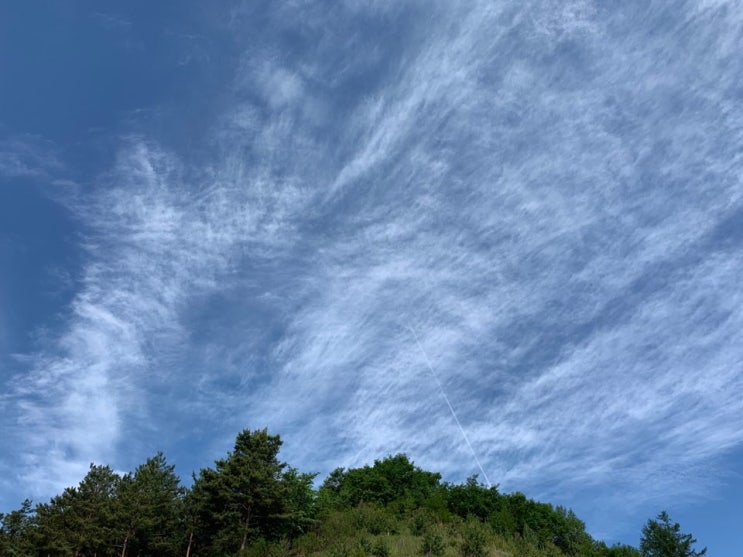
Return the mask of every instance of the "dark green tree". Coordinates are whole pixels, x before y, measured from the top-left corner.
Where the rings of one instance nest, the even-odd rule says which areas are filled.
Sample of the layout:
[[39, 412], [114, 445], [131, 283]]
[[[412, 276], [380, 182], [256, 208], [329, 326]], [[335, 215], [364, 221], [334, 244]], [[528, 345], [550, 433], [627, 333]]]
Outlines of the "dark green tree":
[[278, 461], [278, 453], [282, 443], [278, 435], [269, 435], [266, 429], [253, 431], [246, 429], [237, 436], [233, 450], [226, 459], [217, 460], [214, 468], [202, 469], [194, 482], [192, 499], [198, 510], [201, 535], [198, 545], [206, 545], [211, 553], [234, 553], [245, 550], [250, 539], [254, 537], [270, 538], [279, 531], [283, 506], [284, 485], [282, 481], [282, 473], [287, 464]]
[[373, 466], [345, 470], [340, 467], [331, 473], [320, 488], [319, 499], [323, 508], [338, 508], [354, 507], [363, 502], [384, 506], [392, 504], [399, 510], [408, 510], [422, 506], [431, 502], [440, 486], [440, 474], [427, 472], [417, 467], [403, 453], [375, 461]]
[[449, 510], [453, 513], [463, 518], [474, 517], [482, 521], [488, 520], [486, 519], [499, 509], [499, 495], [497, 486], [488, 487], [478, 481], [478, 475], [473, 475], [468, 478], [464, 484], [458, 485], [449, 485], [447, 492], [447, 505]]
[[206, 501], [204, 499], [205, 493], [201, 490], [187, 489], [183, 501], [182, 510], [180, 518], [181, 529], [184, 535], [186, 546], [185, 553], [185, 557], [191, 557], [194, 553], [200, 542], [206, 540], [210, 537], [205, 534], [203, 519], [207, 514], [205, 508]]
[[33, 534], [33, 517], [32, 504], [30, 500], [25, 499], [20, 508], [5, 514], [0, 513], [0, 555], [24, 557], [32, 554], [33, 542], [32, 538]]
[[290, 467], [281, 474], [282, 491], [283, 499], [281, 521], [281, 534], [290, 538], [306, 533], [316, 522], [316, 496], [313, 487], [313, 481], [317, 474], [303, 473], [292, 467]]
[[608, 548], [604, 542], [595, 542], [594, 547], [595, 547], [594, 554], [600, 557], [641, 557], [640, 551], [636, 548], [625, 544], [616, 544]]
[[472, 515], [467, 521], [462, 532], [462, 537], [459, 549], [461, 557], [485, 557], [488, 555], [487, 540], [487, 534], [484, 525], [474, 517]]
[[551, 512], [551, 518], [549, 528], [552, 543], [559, 548], [562, 553], [566, 555], [573, 556], [585, 554], [589, 553], [593, 546], [593, 540], [589, 534], [585, 531], [585, 523], [580, 520], [572, 510], [559, 506]]
[[117, 493], [121, 479], [110, 467], [91, 464], [89, 471], [77, 487], [65, 489], [61, 495], [55, 497], [47, 504], [38, 505], [36, 509], [36, 546], [46, 555], [96, 555], [102, 557], [118, 555], [120, 543], [117, 534]]
[[60, 495], [53, 498], [49, 503], [39, 504], [36, 508], [36, 547], [45, 555], [74, 555], [76, 549], [82, 545], [80, 537], [72, 530], [73, 514], [72, 505], [71, 488], [68, 488]]
[[121, 557], [131, 554], [139, 555], [145, 557], [152, 555], [162, 556], [177, 555], [182, 542], [179, 521], [182, 511], [182, 504], [185, 491], [174, 471], [174, 466], [167, 463], [163, 453], [158, 453], [136, 469], [133, 475], [128, 474], [122, 478], [117, 491], [118, 499], [117, 527], [121, 541]]
[[643, 557], [700, 557], [706, 554], [706, 547], [698, 552], [692, 547], [698, 541], [690, 534], [685, 534], [680, 531], [680, 525], [671, 521], [666, 511], [662, 511], [655, 520], [650, 519], [642, 530], [642, 536], [640, 544], [640, 552]]
[[446, 549], [443, 536], [441, 534], [438, 528], [431, 527], [424, 532], [422, 542], [419, 553], [425, 557], [437, 557], [443, 555]]

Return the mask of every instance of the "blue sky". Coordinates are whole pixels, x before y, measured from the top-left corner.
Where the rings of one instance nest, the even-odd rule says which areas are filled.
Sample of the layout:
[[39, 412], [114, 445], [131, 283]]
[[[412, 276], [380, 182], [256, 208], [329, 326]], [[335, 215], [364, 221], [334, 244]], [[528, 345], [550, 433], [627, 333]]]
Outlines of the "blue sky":
[[483, 2], [89, 2], [34, 4], [13, 0], [0, 3], [0, 427], [0, 509], [15, 508], [26, 495], [42, 500], [79, 480], [93, 460], [127, 471], [162, 449], [184, 477], [226, 453], [239, 429], [267, 427], [284, 438], [283, 458], [307, 472], [362, 465], [387, 454], [405, 452], [418, 464], [457, 482], [481, 470], [502, 488], [573, 508], [597, 537], [637, 544], [642, 523], [665, 508], [717, 556], [737, 556], [734, 527], [743, 516], [743, 173], [743, 6], [740, 1], [622, 2], [555, 1]]

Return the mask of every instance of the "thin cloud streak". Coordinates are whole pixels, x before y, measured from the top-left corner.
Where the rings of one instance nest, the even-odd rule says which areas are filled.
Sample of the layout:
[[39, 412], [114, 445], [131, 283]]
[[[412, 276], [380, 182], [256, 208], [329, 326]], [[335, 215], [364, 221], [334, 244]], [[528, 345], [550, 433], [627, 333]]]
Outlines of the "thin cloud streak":
[[477, 464], [478, 468], [481, 472], [489, 489], [491, 487], [491, 483], [478, 457], [476, 452], [471, 443], [444, 389], [430, 362], [430, 361], [420, 342], [413, 328], [409, 328], [415, 339], [415, 342], [419, 349], [434, 380], [438, 387], [441, 394], [444, 399], [457, 426], [461, 433], [464, 440]]
[[0, 141], [0, 178], [8, 180], [20, 178], [48, 178], [51, 174], [61, 172], [64, 167], [51, 143], [36, 135], [24, 134], [9, 137]]

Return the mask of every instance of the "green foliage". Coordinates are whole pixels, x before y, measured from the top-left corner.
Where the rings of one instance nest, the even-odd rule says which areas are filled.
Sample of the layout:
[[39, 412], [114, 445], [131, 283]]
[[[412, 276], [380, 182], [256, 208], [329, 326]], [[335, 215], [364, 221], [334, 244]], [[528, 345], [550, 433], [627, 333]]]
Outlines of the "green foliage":
[[357, 517], [349, 511], [335, 511], [326, 515], [318, 527], [318, 535], [324, 539], [335, 539], [352, 538], [360, 531], [357, 525]]
[[574, 556], [587, 553], [593, 545], [593, 541], [585, 530], [585, 524], [574, 514], [572, 510], [558, 506], [551, 514], [547, 527], [551, 530], [551, 541], [564, 555]]
[[201, 469], [190, 490], [183, 489], [172, 465], [159, 453], [122, 478], [108, 467], [92, 465], [80, 484], [33, 508], [29, 500], [18, 510], [0, 516], [0, 557], [176, 557], [407, 557], [411, 555], [455, 557], [511, 556], [535, 557], [701, 557], [707, 550], [693, 550], [694, 539], [662, 513], [643, 528], [642, 551], [623, 545], [609, 546], [592, 538], [573, 511], [528, 499], [522, 493], [500, 494], [496, 487], [483, 486], [474, 475], [461, 485], [440, 483], [440, 475], [419, 469], [403, 455], [391, 456], [363, 468], [334, 470], [317, 491], [312, 487], [315, 475], [303, 473], [279, 460], [280, 438], [263, 429], [238, 433], [233, 451], [210, 468]]
[[180, 524], [180, 518], [185, 491], [174, 471], [174, 466], [167, 464], [164, 454], [158, 453], [136, 469], [133, 475], [125, 475], [119, 483], [117, 492], [118, 502], [117, 527], [122, 546], [121, 556], [132, 555], [154, 555], [166, 557], [179, 554], [182, 535]]
[[412, 515], [410, 523], [410, 530], [413, 535], [420, 536], [425, 534], [430, 528], [434, 524], [434, 520], [428, 511], [421, 509], [417, 509]]
[[32, 554], [33, 548], [32, 532], [33, 518], [32, 504], [29, 499], [25, 499], [20, 508], [4, 515], [0, 513], [0, 555], [16, 556], [21, 557]]
[[673, 523], [666, 512], [662, 511], [655, 520], [650, 519], [642, 530], [642, 536], [640, 544], [640, 552], [643, 557], [699, 557], [706, 554], [706, 548], [696, 551], [692, 546], [698, 541], [690, 534], [682, 534], [678, 523]]
[[595, 544], [597, 548], [594, 553], [599, 557], [641, 557], [641, 553], [638, 549], [628, 545], [618, 544], [608, 547], [603, 542], [599, 542]]
[[317, 523], [316, 516], [317, 510], [315, 492], [312, 485], [316, 474], [301, 473], [294, 468], [290, 467], [281, 475], [282, 493], [283, 499], [282, 503], [283, 509], [280, 516], [281, 524], [280, 529], [283, 536], [296, 537], [308, 531]]
[[285, 538], [273, 541], [268, 541], [263, 538], [257, 538], [251, 542], [247, 548], [239, 553], [239, 557], [292, 557], [296, 555], [302, 555], [293, 551], [291, 542]]
[[370, 554], [376, 557], [390, 557], [391, 552], [389, 546], [389, 545], [385, 539], [380, 537], [375, 540], [371, 548]]
[[460, 546], [460, 553], [461, 557], [487, 557], [487, 535], [484, 526], [475, 519], [468, 520], [462, 533], [462, 538]]
[[466, 480], [465, 484], [461, 485], [449, 485], [447, 491], [447, 497], [446, 501], [448, 509], [453, 513], [463, 518], [471, 516], [475, 517], [480, 520], [485, 520], [499, 509], [499, 494], [496, 486], [489, 488], [478, 482], [478, 475], [473, 475]]
[[279, 436], [269, 435], [266, 429], [253, 431], [247, 429], [238, 434], [233, 451], [224, 459], [216, 460], [214, 469], [202, 469], [193, 486], [193, 501], [198, 510], [198, 518], [201, 525], [200, 542], [210, 549], [211, 553], [221, 553], [233, 554], [246, 548], [249, 540], [255, 537], [275, 538], [282, 532], [281, 518], [285, 509], [284, 504], [285, 486], [282, 482], [282, 473], [286, 465], [277, 459], [281, 443]]
[[359, 541], [355, 542], [342, 541], [334, 544], [330, 551], [330, 557], [366, 557], [368, 554], [363, 544]]
[[350, 547], [344, 542], [338, 542], [334, 544], [329, 553], [330, 557], [349, 557], [351, 552]]
[[241, 552], [241, 557], [269, 557], [270, 553], [270, 547], [268, 542], [264, 538], [260, 537], [251, 542], [251, 543], [245, 550]]
[[294, 546], [298, 555], [306, 555], [319, 552], [324, 548], [324, 542], [325, 540], [320, 537], [317, 532], [309, 532], [298, 537], [294, 542]]
[[89, 471], [77, 487], [65, 489], [62, 494], [54, 498], [47, 504], [38, 505], [36, 509], [36, 545], [49, 555], [75, 555], [96, 554], [100, 556], [112, 555], [116, 553], [115, 547], [121, 543], [117, 527], [121, 509], [116, 495], [122, 480], [109, 466], [91, 465]]
[[362, 535], [358, 540], [358, 547], [362, 549], [365, 554], [371, 554], [374, 547], [374, 543], [372, 539], [365, 535]]
[[428, 557], [436, 556], [440, 556], [444, 554], [445, 548], [444, 538], [438, 529], [430, 528], [424, 532], [420, 551], [421, 555]]
[[402, 512], [422, 506], [433, 497], [440, 484], [440, 474], [423, 471], [417, 467], [403, 454], [389, 456], [382, 460], [376, 460], [373, 466], [366, 466], [362, 468], [346, 470], [339, 468], [333, 471], [321, 486], [319, 498], [323, 507], [330, 508], [346, 508], [356, 506], [363, 502], [386, 506], [396, 502], [395, 509]]
[[372, 504], [364, 503], [359, 505], [350, 512], [354, 520], [354, 525], [357, 531], [364, 530], [373, 535], [397, 533], [398, 521], [383, 510]]

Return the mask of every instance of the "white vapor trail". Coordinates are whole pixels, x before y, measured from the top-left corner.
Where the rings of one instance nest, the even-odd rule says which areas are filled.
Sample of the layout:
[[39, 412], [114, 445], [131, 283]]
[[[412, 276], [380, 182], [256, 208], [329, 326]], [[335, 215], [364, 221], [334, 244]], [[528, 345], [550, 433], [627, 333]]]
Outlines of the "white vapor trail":
[[415, 331], [411, 326], [406, 326], [413, 335], [417, 345], [434, 380], [438, 386], [439, 390], [449, 409], [452, 416], [458, 427], [461, 434], [480, 470], [489, 488], [493, 486], [491, 483], [458, 417], [430, 361], [427, 354], [423, 348]]

